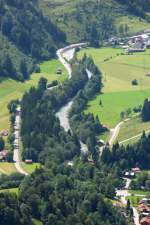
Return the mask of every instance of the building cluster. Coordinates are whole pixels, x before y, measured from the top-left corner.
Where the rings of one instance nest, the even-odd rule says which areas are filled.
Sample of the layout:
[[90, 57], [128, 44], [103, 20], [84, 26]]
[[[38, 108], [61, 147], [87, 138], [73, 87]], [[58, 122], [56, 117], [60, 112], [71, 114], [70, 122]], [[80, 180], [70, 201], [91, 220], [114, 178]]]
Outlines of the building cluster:
[[107, 41], [103, 44], [106, 45], [106, 46], [109, 45], [115, 46], [113, 45], [118, 45], [125, 50], [126, 53], [143, 52], [148, 48], [150, 48], [150, 31], [148, 30], [147, 30], [142, 33], [138, 35], [130, 37], [126, 37], [120, 38], [116, 37], [112, 37]]
[[[4, 149], [1, 151], [0, 152], [0, 162], [2, 162], [6, 161], [6, 157], [8, 153], [8, 151]], [[8, 135], [8, 130], [4, 130], [0, 132], [0, 136], [3, 137], [9, 136]]]
[[0, 132], [0, 136], [4, 137], [8, 136], [8, 130], [3, 130]]
[[4, 151], [0, 151], [0, 162], [2, 162], [6, 161], [6, 157], [8, 152], [7, 150], [2, 150]]
[[150, 48], [150, 33], [144, 33], [139, 35], [133, 36], [128, 38], [124, 46], [124, 43], [122, 43], [120, 44], [122, 48], [124, 48], [126, 52], [127, 53], [142, 52], [143, 52], [148, 48]]
[[132, 168], [130, 171], [126, 171], [125, 173], [125, 177], [128, 178], [133, 178], [137, 175], [136, 174], [141, 172], [141, 169], [138, 167], [134, 167], [136, 168]]
[[138, 208], [140, 221], [139, 221], [141, 225], [150, 225], [150, 199], [148, 198], [143, 198], [139, 203]]

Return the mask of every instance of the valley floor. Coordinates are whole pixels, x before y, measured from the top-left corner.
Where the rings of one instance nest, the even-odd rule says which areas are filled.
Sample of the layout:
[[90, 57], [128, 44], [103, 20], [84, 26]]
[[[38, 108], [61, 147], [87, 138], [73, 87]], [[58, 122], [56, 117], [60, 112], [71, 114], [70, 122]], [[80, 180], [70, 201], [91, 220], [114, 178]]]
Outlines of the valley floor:
[[[131, 55], [126, 55], [123, 49], [117, 48], [103, 48], [99, 49], [87, 48], [89, 49], [84, 49], [79, 52], [79, 57], [81, 57], [85, 54], [92, 56], [97, 66], [99, 67], [103, 74], [103, 82], [104, 84], [103, 93], [96, 96], [93, 100], [89, 102], [88, 106], [85, 112], [87, 113], [90, 112], [94, 114], [95, 116], [98, 115], [103, 124], [110, 128], [114, 128], [121, 120], [120, 116], [121, 112], [128, 110], [143, 104], [145, 98], [150, 98], [150, 77], [146, 75], [150, 72], [149, 56], [150, 58], [150, 50], [140, 53], [135, 53]], [[133, 127], [140, 126], [139, 130], [135, 129], [135, 133], [133, 136], [143, 131], [143, 129], [150, 129], [150, 125], [147, 123], [143, 124], [138, 121], [134, 121], [130, 122], [133, 124], [139, 123]], [[137, 79], [139, 85], [135, 86], [132, 85], [132, 80]], [[125, 138], [119, 136], [119, 140], [123, 141], [126, 137], [125, 134]], [[123, 135], [124, 131], [123, 127], [120, 135]]]

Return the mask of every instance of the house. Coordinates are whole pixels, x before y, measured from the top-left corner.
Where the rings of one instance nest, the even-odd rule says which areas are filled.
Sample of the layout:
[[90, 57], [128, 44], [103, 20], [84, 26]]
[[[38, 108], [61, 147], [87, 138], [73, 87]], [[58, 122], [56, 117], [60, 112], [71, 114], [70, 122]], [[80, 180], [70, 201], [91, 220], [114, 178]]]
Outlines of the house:
[[101, 139], [102, 140], [98, 140], [97, 144], [100, 146], [104, 146], [105, 145], [105, 141]]
[[4, 151], [0, 151], [0, 161], [6, 160], [6, 158], [8, 151], [6, 150], [2, 150]]
[[135, 175], [135, 173], [131, 171], [127, 172], [125, 172], [125, 177], [129, 178], [133, 178]]
[[141, 219], [140, 224], [143, 225], [150, 225], [150, 218], [149, 217], [145, 217]]
[[62, 69], [57, 69], [56, 74], [61, 75], [62, 73]]
[[146, 206], [148, 205], [144, 203], [140, 203], [142, 204], [138, 204], [140, 205], [138, 206], [139, 212], [144, 213], [142, 212], [149, 213], [150, 213], [150, 207]]
[[32, 159], [26, 159], [25, 162], [27, 164], [32, 164], [33, 163]]
[[136, 168], [132, 168], [131, 171], [135, 173], [137, 173], [141, 172], [140, 168], [138, 167], [134, 167]]
[[8, 136], [8, 130], [4, 130], [0, 132], [0, 135], [3, 136]]
[[146, 46], [149, 50], [150, 48], [150, 40], [149, 38], [146, 44]]

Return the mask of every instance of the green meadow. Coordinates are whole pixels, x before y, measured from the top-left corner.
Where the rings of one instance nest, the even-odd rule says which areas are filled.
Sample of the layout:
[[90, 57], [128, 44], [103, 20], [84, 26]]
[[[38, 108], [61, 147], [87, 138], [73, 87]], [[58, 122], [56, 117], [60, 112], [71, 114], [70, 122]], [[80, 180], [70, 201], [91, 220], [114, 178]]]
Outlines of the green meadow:
[[[144, 99], [150, 96], [150, 77], [146, 75], [150, 72], [150, 65], [149, 61], [150, 57], [150, 50], [148, 50], [143, 53], [138, 53], [130, 55], [125, 54], [124, 50], [117, 48], [106, 48], [96, 49], [90, 48], [88, 49], [82, 49], [79, 53], [79, 57], [82, 57], [85, 51], [87, 55], [92, 56], [96, 64], [103, 73], [103, 81], [104, 87], [102, 91], [104, 93], [98, 95], [92, 100], [90, 101], [86, 110], [87, 113], [90, 112], [94, 113], [94, 115], [98, 115], [103, 124], [104, 124], [111, 128], [115, 126], [120, 120], [120, 113], [130, 108], [132, 109], [140, 104], [143, 104]], [[138, 79], [138, 85], [134, 86], [131, 84], [133, 79]], [[100, 99], [102, 102], [102, 106], [99, 105]]]
[[40, 163], [27, 164], [23, 162], [22, 161], [21, 166], [26, 172], [30, 174], [35, 171], [35, 169], [40, 167]]
[[150, 27], [149, 23], [144, 20], [140, 18], [129, 15], [125, 16], [122, 16], [117, 18], [116, 21], [116, 26], [119, 27], [120, 25], [124, 25], [127, 24], [128, 26], [128, 33], [130, 34], [134, 34], [141, 31], [149, 29]]
[[[39, 74], [32, 74], [30, 80], [27, 81], [23, 83], [15, 81], [10, 79], [2, 80], [0, 83], [0, 130], [9, 128], [9, 114], [7, 108], [8, 103], [12, 100], [14, 99], [21, 98], [25, 91], [29, 90], [31, 86], [36, 86], [40, 78], [43, 77], [47, 78], [48, 82], [50, 82], [57, 79], [58, 80], [62, 82], [63, 82], [67, 75], [65, 70], [61, 64], [56, 60], [52, 60], [45, 62], [40, 65], [41, 71]], [[63, 74], [59, 76], [59, 75], [56, 74], [56, 72], [58, 68], [60, 68], [63, 70]]]
[[18, 195], [18, 193], [19, 189], [17, 188], [11, 188], [9, 189], [2, 189], [1, 188], [0, 193], [10, 192], [8, 193], [14, 193]]
[[17, 172], [17, 171], [15, 167], [14, 163], [0, 162], [0, 174], [4, 174], [9, 175], [9, 174]]
[[[86, 110], [87, 113], [90, 112], [94, 114], [94, 115], [98, 115], [103, 124], [104, 124], [110, 127], [114, 127], [119, 121], [121, 121], [120, 117], [120, 113], [125, 110], [129, 108], [133, 108], [139, 105], [139, 104], [143, 104], [143, 102], [146, 97], [150, 97], [150, 90], [146, 90], [140, 91], [141, 90], [137, 91], [129, 91], [106, 93], [98, 95], [96, 98], [88, 103], [88, 106]], [[99, 105], [100, 99], [102, 102], [102, 106]]]
[[[150, 131], [150, 122], [143, 122], [140, 116], [136, 117], [135, 117], [129, 120], [122, 125], [117, 139], [119, 143], [120, 142], [124, 140], [127, 139], [128, 139], [135, 136], [140, 134], [144, 131]], [[139, 138], [135, 138], [136, 141]], [[131, 140], [131, 141], [135, 141], [133, 140], [135, 139]], [[130, 141], [127, 142], [127, 143], [128, 144]], [[140, 139], [140, 136], [139, 137]]]

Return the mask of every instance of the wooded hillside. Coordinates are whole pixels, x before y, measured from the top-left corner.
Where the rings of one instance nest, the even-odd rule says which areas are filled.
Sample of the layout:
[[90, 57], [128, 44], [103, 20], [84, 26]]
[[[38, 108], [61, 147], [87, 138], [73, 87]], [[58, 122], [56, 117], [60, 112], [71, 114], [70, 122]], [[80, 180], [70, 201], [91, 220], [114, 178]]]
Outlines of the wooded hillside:
[[1, 48], [0, 57], [0, 76], [6, 77], [9, 76], [16, 79], [21, 80], [27, 79], [30, 72], [34, 69], [32, 65], [41, 60], [44, 60], [55, 56], [56, 49], [63, 43], [65, 42], [65, 34], [58, 29], [50, 20], [44, 17], [38, 6], [38, 0], [28, 0], [24, 1], [20, 0], [0, 0], [0, 50]]

